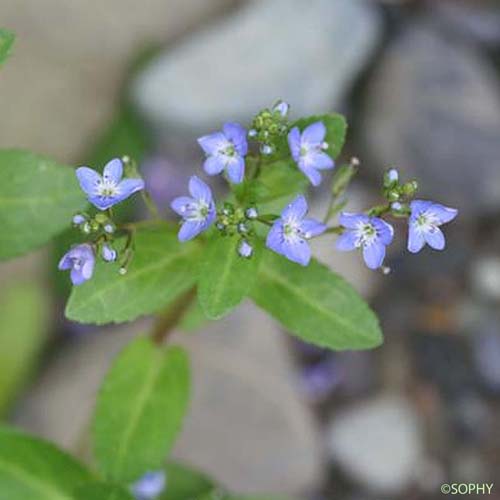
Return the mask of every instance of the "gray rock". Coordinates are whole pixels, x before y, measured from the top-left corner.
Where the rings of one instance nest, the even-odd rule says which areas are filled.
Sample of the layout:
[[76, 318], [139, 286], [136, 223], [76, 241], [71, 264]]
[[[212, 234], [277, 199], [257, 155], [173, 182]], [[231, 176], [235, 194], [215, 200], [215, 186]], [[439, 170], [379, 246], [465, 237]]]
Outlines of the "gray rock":
[[417, 477], [417, 473], [423, 462], [422, 435], [419, 421], [415, 412], [405, 400], [399, 397], [385, 396], [352, 407], [334, 417], [328, 437], [329, 453], [332, 459], [351, 477], [372, 491], [387, 494], [398, 493]]
[[378, 168], [397, 165], [408, 175], [416, 176], [420, 182], [422, 196], [435, 198], [445, 204], [459, 207], [463, 214], [471, 215], [497, 209], [500, 205], [500, 170], [497, 165], [500, 154], [500, 97], [497, 78], [492, 67], [474, 48], [461, 41], [446, 37], [428, 20], [420, 20], [401, 34], [389, 48], [377, 69], [368, 89], [364, 114], [360, 122], [364, 124], [363, 137], [369, 153], [374, 159]]
[[297, 115], [319, 112], [337, 106], [377, 42], [380, 30], [380, 20], [370, 4], [361, 0], [311, 0], [306, 5], [300, 0], [263, 0], [252, 2], [231, 16], [192, 36], [154, 61], [137, 80], [134, 90], [135, 99], [148, 118], [164, 131], [180, 130], [190, 134], [199, 134], [215, 128], [228, 119], [246, 121], [260, 109], [281, 97], [291, 103], [293, 113]]

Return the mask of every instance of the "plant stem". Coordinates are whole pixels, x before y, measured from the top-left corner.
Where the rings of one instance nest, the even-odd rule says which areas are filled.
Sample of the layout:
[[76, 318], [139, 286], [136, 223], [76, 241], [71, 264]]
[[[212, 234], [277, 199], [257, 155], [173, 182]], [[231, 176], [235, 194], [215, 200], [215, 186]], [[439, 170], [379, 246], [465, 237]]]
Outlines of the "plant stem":
[[156, 204], [153, 200], [150, 193], [146, 190], [142, 190], [141, 193], [144, 202], [148, 210], [152, 216], [153, 218], [158, 219], [160, 216], [159, 210]]
[[162, 313], [157, 318], [153, 327], [150, 335], [153, 341], [158, 345], [163, 344], [180, 320], [187, 311], [193, 302], [196, 296], [196, 288], [193, 287], [180, 297]]

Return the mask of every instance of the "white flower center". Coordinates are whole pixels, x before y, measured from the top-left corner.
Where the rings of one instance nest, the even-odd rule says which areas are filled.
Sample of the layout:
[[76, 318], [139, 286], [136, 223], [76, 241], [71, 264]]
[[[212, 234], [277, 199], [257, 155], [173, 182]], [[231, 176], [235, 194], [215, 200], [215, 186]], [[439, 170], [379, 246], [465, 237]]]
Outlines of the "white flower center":
[[439, 224], [439, 220], [432, 213], [426, 212], [421, 212], [416, 218], [414, 222], [414, 227], [417, 232], [422, 233], [427, 233], [436, 231]]
[[369, 246], [374, 243], [377, 238], [377, 231], [372, 223], [359, 222], [355, 231], [356, 237], [356, 245], [358, 248], [362, 246]]
[[198, 200], [196, 203], [186, 204], [183, 208], [183, 214], [185, 219], [191, 221], [197, 222], [201, 222], [205, 221], [210, 211], [210, 205], [206, 201], [202, 200]]
[[300, 221], [294, 218], [291, 218], [283, 222], [283, 236], [285, 240], [289, 243], [294, 243], [309, 236], [301, 230], [301, 225]]
[[118, 185], [114, 181], [107, 177], [103, 177], [97, 184], [97, 192], [98, 196], [105, 198], [109, 198], [117, 196], [119, 193]]

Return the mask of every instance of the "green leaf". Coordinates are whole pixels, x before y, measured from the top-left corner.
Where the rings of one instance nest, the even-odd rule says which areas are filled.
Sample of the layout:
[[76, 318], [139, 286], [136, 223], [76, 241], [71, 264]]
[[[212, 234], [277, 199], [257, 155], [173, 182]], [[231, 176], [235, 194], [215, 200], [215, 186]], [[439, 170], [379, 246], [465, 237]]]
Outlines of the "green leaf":
[[10, 258], [24, 253], [44, 244], [71, 224], [72, 215], [86, 206], [85, 196], [80, 189], [73, 169], [55, 164], [50, 160], [27, 152], [16, 150], [1, 150], [0, 155], [0, 260]]
[[226, 315], [245, 298], [252, 287], [256, 279], [261, 252], [257, 242], [251, 241], [254, 248], [254, 254], [250, 259], [242, 258], [238, 253], [238, 247], [242, 238], [238, 236], [221, 237], [217, 235], [209, 241], [204, 254], [204, 259], [201, 266], [198, 288], [199, 301], [206, 316], [210, 319], [217, 319]]
[[9, 56], [15, 39], [15, 35], [11, 32], [5, 29], [0, 29], [0, 67]]
[[214, 487], [214, 482], [205, 475], [181, 464], [173, 462], [168, 462], [165, 468], [167, 481], [167, 486], [164, 492], [157, 500], [188, 500], [195, 499], [211, 491]]
[[125, 275], [119, 275], [120, 263], [98, 262], [92, 279], [80, 286], [74, 287], [66, 308], [66, 315], [69, 319], [84, 323], [102, 324], [112, 322], [124, 322], [132, 320], [141, 315], [153, 313], [173, 302], [182, 294], [194, 286], [197, 278], [197, 265], [199, 246], [196, 242], [179, 243], [174, 228], [164, 223], [155, 227], [138, 229], [134, 238], [135, 250], [133, 258]]
[[81, 484], [92, 480], [90, 474], [77, 462], [71, 457], [47, 442], [6, 427], [0, 427], [0, 500], [74, 500], [73, 490]]
[[49, 307], [46, 291], [34, 281], [29, 283], [17, 283], [9, 287], [7, 283], [2, 283], [2, 294], [0, 306], [0, 416], [30, 376], [39, 354], [47, 338], [47, 323]]
[[155, 345], [148, 338], [138, 338], [126, 347], [115, 360], [103, 383], [97, 399], [93, 430], [95, 456], [100, 469], [109, 479], [131, 483], [147, 472], [160, 469], [179, 431], [187, 409], [189, 388], [189, 367], [186, 353], [180, 347], [163, 348]]
[[89, 483], [77, 489], [75, 496], [75, 500], [134, 500], [133, 496], [126, 490], [122, 486], [103, 483]]
[[295, 122], [292, 126], [298, 126], [301, 131], [309, 125], [315, 122], [319, 121], [323, 122], [327, 130], [326, 138], [325, 139], [328, 145], [326, 152], [328, 154], [333, 158], [337, 158], [342, 150], [345, 141], [347, 129], [347, 124], [345, 119], [342, 115], [334, 113], [329, 114], [312, 116], [300, 119]]
[[302, 267], [270, 252], [266, 252], [261, 265], [257, 283], [251, 293], [253, 300], [261, 307], [281, 322], [290, 332], [305, 341], [322, 347], [337, 350], [374, 348], [382, 343], [382, 337], [377, 318], [369, 307], [346, 281], [323, 265], [313, 259], [308, 267]]

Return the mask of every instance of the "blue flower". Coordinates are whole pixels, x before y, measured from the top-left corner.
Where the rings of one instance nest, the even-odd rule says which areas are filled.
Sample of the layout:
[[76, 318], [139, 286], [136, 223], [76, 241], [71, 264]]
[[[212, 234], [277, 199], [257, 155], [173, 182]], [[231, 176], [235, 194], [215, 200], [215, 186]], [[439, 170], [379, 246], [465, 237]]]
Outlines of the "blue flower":
[[325, 125], [321, 122], [315, 122], [305, 128], [301, 135], [298, 127], [292, 128], [288, 135], [288, 143], [293, 158], [299, 168], [308, 178], [313, 186], [317, 186], [321, 183], [322, 177], [319, 170], [332, 169], [335, 165], [333, 159], [323, 151], [329, 146], [325, 142], [326, 130]]
[[380, 267], [384, 261], [386, 250], [386, 246], [392, 242], [394, 234], [393, 227], [382, 219], [362, 214], [344, 213], [339, 216], [339, 222], [345, 229], [338, 239], [336, 244], [336, 248], [341, 251], [350, 251], [358, 248], [362, 248], [364, 261], [369, 269], [376, 269]]
[[58, 266], [59, 270], [71, 270], [70, 276], [71, 280], [74, 285], [80, 285], [91, 278], [93, 274], [95, 263], [95, 255], [93, 247], [89, 244], [81, 244], [69, 250], [61, 259]]
[[204, 169], [208, 175], [215, 175], [219, 174], [225, 170], [230, 181], [236, 184], [241, 183], [244, 177], [245, 167], [244, 157], [248, 151], [248, 145], [246, 137], [246, 131], [239, 123], [225, 123], [221, 132], [216, 132], [199, 138], [198, 143], [204, 151], [207, 157], [204, 163]]
[[121, 159], [115, 158], [106, 164], [102, 176], [93, 169], [86, 167], [81, 167], [76, 170], [76, 174], [82, 189], [87, 195], [88, 200], [99, 210], [105, 210], [122, 201], [138, 191], [144, 189], [144, 181], [139, 178], [128, 178], [122, 180], [123, 172], [123, 165]]
[[458, 212], [456, 209], [450, 208], [431, 201], [415, 200], [410, 203], [411, 214], [409, 218], [409, 226], [408, 249], [411, 253], [417, 253], [424, 247], [426, 243], [432, 248], [438, 250], [443, 250], [445, 247], [445, 239], [443, 234], [439, 228], [439, 226], [452, 220], [457, 216]]
[[286, 207], [281, 214], [281, 217], [275, 221], [267, 236], [266, 246], [275, 252], [284, 256], [290, 260], [305, 266], [309, 263], [311, 256], [311, 251], [307, 241], [311, 238], [322, 234], [326, 229], [326, 225], [315, 220], [305, 218], [308, 210], [308, 206], [305, 198], [300, 194], [295, 200]]
[[191, 176], [189, 183], [189, 190], [191, 197], [185, 196], [179, 197], [173, 200], [171, 204], [172, 209], [183, 218], [183, 223], [178, 235], [179, 240], [183, 242], [191, 239], [207, 229], [214, 221], [216, 217], [216, 211], [211, 190], [209, 186], [196, 176]]
[[246, 240], [242, 240], [238, 247], [238, 253], [241, 257], [246, 258], [250, 258], [253, 254], [254, 249], [253, 248]]
[[136, 500], [154, 500], [164, 491], [166, 484], [166, 479], [165, 472], [161, 471], [149, 472], [145, 474], [137, 481], [133, 484], [130, 489]]

